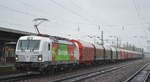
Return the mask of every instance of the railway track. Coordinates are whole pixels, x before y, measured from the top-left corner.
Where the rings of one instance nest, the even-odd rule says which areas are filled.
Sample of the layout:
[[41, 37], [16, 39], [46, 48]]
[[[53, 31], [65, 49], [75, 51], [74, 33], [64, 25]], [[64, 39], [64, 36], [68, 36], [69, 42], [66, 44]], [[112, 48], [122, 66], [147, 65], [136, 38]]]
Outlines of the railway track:
[[146, 64], [145, 65], [140, 68], [142, 69], [140, 69], [132, 75], [127, 79], [123, 82], [149, 82], [147, 81], [150, 74], [150, 63], [148, 63]]
[[[3, 76], [0, 77], [0, 82], [2, 81], [3, 82], [9, 82], [20, 81], [24, 81], [29, 82], [27, 81], [33, 82], [31, 81], [36, 82], [33, 80], [38, 80], [38, 79], [42, 81], [41, 79], [43, 79], [44, 82], [72, 82], [84, 80], [97, 76], [105, 74], [113, 71], [118, 70], [122, 68], [127, 68], [128, 65], [133, 64], [138, 62], [142, 62], [142, 60], [138, 60], [140, 61], [127, 62], [123, 64], [125, 65], [121, 65], [121, 64], [104, 67], [103, 68], [101, 67], [96, 68], [96, 70], [88, 70], [85, 72], [81, 72], [76, 74], [76, 71], [75, 74], [71, 72], [68, 73], [70, 74], [64, 74], [64, 72], [61, 76], [61, 74], [51, 75], [50, 76], [48, 75], [44, 76], [42, 75], [38, 72], [31, 72], [21, 73], [9, 75]], [[61, 77], [59, 78], [52, 78], [54, 77]], [[41, 78], [38, 78], [39, 77]]]
[[8, 75], [0, 76], [0, 82], [2, 81], [3, 82], [12, 82], [17, 81], [22, 79], [31, 78], [32, 75], [32, 77], [40, 74], [39, 72], [25, 72], [23, 73], [12, 74]]
[[84, 80], [88, 78], [92, 78], [92, 77], [100, 75], [105, 73], [119, 69], [124, 67], [126, 66], [119, 66], [121, 67], [116, 67], [106, 70], [99, 70], [95, 72], [86, 73], [73, 76], [68, 77], [63, 79], [58, 79], [50, 82], [74, 82]]
[[[114, 66], [107, 68], [101, 69], [96, 71], [84, 73], [76, 75], [69, 76], [69, 77], [58, 79], [51, 81], [49, 82], [76, 82], [84, 80], [97, 76], [105, 74], [119, 69], [128, 67], [128, 64], [120, 66], [116, 67], [112, 67]], [[135, 62], [134, 61], [134, 63], [135, 63]], [[133, 64], [133, 63], [132, 62], [132, 64]]]

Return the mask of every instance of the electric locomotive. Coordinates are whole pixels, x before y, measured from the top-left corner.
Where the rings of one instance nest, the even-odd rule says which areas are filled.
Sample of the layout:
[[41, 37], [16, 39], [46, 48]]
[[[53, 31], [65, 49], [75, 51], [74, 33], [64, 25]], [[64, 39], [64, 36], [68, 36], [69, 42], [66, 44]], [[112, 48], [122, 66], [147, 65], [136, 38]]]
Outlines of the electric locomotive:
[[17, 43], [16, 50], [16, 63], [15, 65], [17, 69], [22, 70], [41, 70], [39, 71], [47, 70], [51, 70], [53, 68], [60, 67], [66, 65], [78, 64], [79, 58], [78, 48], [76, 46], [73, 42], [70, 42], [66, 40], [59, 40], [55, 38], [51, 37], [35, 36], [24, 36], [20, 37]]

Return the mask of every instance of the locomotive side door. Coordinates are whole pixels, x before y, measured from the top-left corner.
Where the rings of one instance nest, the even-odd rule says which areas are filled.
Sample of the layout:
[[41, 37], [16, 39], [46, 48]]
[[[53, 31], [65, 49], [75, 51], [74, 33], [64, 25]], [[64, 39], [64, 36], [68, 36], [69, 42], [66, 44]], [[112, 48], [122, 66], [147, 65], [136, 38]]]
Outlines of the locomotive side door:
[[50, 43], [46, 41], [44, 41], [43, 44], [42, 52], [43, 56], [43, 61], [50, 61]]
[[48, 49], [47, 53], [48, 57], [48, 61], [52, 61], [52, 56], [51, 51], [52, 47], [50, 46], [53, 45], [48, 42], [47, 47], [48, 47], [47, 51]]

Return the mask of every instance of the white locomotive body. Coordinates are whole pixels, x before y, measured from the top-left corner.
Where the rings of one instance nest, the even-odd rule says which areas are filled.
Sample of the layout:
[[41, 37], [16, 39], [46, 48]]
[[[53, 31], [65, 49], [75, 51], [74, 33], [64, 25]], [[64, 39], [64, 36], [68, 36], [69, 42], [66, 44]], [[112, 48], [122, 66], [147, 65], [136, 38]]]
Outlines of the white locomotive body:
[[16, 52], [16, 64], [15, 64], [18, 69], [30, 69], [45, 70], [45, 69], [48, 70], [55, 66], [55, 67], [66, 64], [66, 65], [71, 64], [78, 64], [79, 56], [78, 50], [75, 45], [71, 42], [69, 42], [66, 40], [58, 40], [50, 39], [49, 37], [35, 36], [22, 36], [24, 37], [20, 37], [17, 43]]

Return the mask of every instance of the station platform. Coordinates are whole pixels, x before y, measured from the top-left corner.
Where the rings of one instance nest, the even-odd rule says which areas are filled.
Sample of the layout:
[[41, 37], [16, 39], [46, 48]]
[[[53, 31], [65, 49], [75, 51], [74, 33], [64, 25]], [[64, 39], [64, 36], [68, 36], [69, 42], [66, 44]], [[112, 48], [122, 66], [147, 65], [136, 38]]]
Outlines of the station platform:
[[16, 69], [14, 65], [15, 64], [6, 64], [0, 63], [0, 75], [5, 73], [8, 72], [6, 73], [11, 72], [15, 72], [16, 70]]

